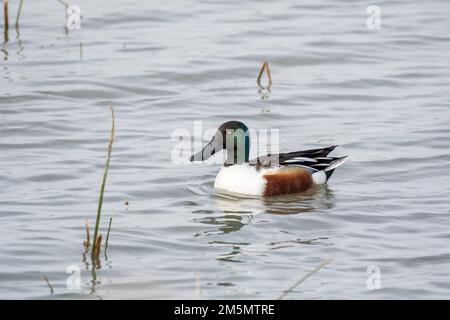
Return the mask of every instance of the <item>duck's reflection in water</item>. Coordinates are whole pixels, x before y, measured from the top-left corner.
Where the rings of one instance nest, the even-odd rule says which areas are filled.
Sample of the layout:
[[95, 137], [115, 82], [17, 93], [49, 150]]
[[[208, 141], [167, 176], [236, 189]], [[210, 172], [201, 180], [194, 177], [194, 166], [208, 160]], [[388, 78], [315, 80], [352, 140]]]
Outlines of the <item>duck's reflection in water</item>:
[[[241, 229], [245, 225], [249, 224], [253, 217], [251, 212], [242, 211], [240, 212], [227, 212], [223, 215], [217, 216], [211, 216], [197, 219], [194, 221], [210, 225], [216, 226], [218, 227], [206, 231], [201, 234], [197, 234], [196, 236], [200, 236], [204, 235], [209, 236], [225, 235]], [[215, 240], [209, 242], [210, 245], [224, 247], [228, 248], [227, 253], [221, 254], [215, 259], [219, 260], [233, 262], [241, 262], [234, 258], [242, 254], [241, 247], [249, 245], [249, 243], [234, 241], [233, 242], [227, 241], [219, 241]]]
[[274, 214], [290, 214], [313, 213], [324, 211], [333, 208], [335, 204], [335, 198], [332, 190], [326, 186], [320, 186], [309, 190], [301, 194], [281, 196], [279, 197], [264, 198], [265, 213]]
[[320, 186], [303, 193], [298, 194], [261, 198], [244, 198], [233, 195], [217, 195], [216, 200], [216, 205], [217, 209], [225, 214], [244, 214], [251, 215], [263, 213], [284, 215], [282, 214], [290, 214], [313, 213], [329, 209], [333, 207], [335, 203], [335, 199], [332, 191], [326, 186]]
[[[335, 199], [332, 190], [328, 189], [327, 186], [322, 186], [301, 194], [289, 195], [266, 198], [244, 198], [233, 195], [219, 195], [215, 196], [216, 210], [209, 216], [196, 219], [194, 221], [218, 227], [204, 231], [203, 235], [210, 236], [225, 235], [239, 230], [251, 223], [255, 215], [260, 214], [290, 215], [295, 214], [311, 214], [325, 211], [335, 206]], [[222, 241], [215, 240], [208, 243], [229, 248], [228, 252], [217, 256], [218, 260], [234, 262], [240, 262], [236, 258], [242, 254], [242, 248], [252, 244], [236, 241]], [[323, 239], [295, 239], [279, 243], [272, 242], [267, 244], [268, 250], [273, 250], [281, 248], [287, 245], [300, 244], [324, 244]]]

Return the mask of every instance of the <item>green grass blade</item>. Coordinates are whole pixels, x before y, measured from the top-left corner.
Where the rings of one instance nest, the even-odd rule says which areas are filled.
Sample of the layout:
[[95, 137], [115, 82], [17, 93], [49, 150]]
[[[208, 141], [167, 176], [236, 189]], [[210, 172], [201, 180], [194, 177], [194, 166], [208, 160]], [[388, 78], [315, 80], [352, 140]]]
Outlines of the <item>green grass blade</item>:
[[111, 112], [112, 116], [112, 125], [111, 132], [109, 140], [107, 157], [106, 160], [104, 170], [103, 178], [99, 197], [97, 213], [94, 231], [92, 253], [92, 261], [95, 258], [97, 249], [95, 245], [97, 242], [97, 238], [101, 215], [102, 206], [103, 202], [103, 198], [109, 167], [111, 155], [115, 129], [115, 118], [114, 111], [112, 107], [110, 107]]

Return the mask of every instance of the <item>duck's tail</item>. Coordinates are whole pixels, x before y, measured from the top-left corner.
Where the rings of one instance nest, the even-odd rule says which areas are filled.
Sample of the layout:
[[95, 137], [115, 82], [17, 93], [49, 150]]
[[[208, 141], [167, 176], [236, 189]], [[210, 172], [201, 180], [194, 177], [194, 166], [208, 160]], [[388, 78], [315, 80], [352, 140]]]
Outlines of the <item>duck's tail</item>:
[[331, 176], [336, 168], [340, 166], [346, 161], [347, 157], [348, 156], [343, 156], [341, 157], [334, 157], [333, 159], [327, 167], [323, 170], [325, 173], [328, 181]]

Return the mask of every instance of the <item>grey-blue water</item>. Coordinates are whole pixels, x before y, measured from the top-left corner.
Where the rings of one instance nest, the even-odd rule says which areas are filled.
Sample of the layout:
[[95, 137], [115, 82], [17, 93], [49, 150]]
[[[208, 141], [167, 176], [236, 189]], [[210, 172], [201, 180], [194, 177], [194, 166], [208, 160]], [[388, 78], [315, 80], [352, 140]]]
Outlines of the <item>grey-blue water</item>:
[[[351, 299], [448, 298], [450, 290], [450, 168], [450, 26], [448, 1], [294, 1], [109, 1], [105, 3], [82, 0], [72, 0], [82, 11], [81, 29], [64, 32], [65, 8], [55, 0], [25, 1], [18, 32], [14, 26], [18, 1], [11, 0], [8, 39], [0, 47], [0, 298], [160, 298], [217, 299], [221, 298], [274, 299], [324, 261], [332, 260], [286, 295], [285, 299]], [[203, 121], [204, 128], [217, 128], [222, 122], [237, 119], [256, 129], [279, 129], [281, 152], [338, 144], [335, 155], [349, 154], [349, 160], [334, 173], [328, 186], [309, 194], [265, 199], [229, 200], [213, 195], [213, 184], [220, 165], [174, 164], [170, 155], [176, 143], [170, 137], [176, 129], [193, 130], [194, 121]], [[104, 237], [111, 214], [113, 218], [108, 251], [101, 254], [101, 265], [93, 286], [90, 257], [83, 261], [84, 219], [93, 227], [111, 123], [110, 104], [116, 112], [116, 134], [105, 194], [101, 231]], [[255, 80], [263, 59], [269, 62], [274, 82], [270, 92], [259, 92]], [[373, 3], [381, 8], [381, 28], [373, 30], [366, 25], [367, 7]], [[80, 268], [80, 287], [71, 282]], [[46, 276], [54, 289], [53, 296], [42, 277]]]

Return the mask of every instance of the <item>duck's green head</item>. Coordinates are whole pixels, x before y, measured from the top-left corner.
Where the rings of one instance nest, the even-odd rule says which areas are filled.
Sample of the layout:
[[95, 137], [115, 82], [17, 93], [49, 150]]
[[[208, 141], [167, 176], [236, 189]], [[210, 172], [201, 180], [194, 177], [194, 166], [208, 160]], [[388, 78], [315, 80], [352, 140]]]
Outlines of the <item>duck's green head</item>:
[[241, 164], [249, 161], [250, 145], [250, 138], [249, 131], [246, 125], [238, 121], [230, 121], [221, 125], [212, 139], [201, 151], [193, 155], [190, 159], [192, 161], [202, 161], [207, 159], [220, 150], [225, 149], [227, 153], [227, 158], [225, 165]]

